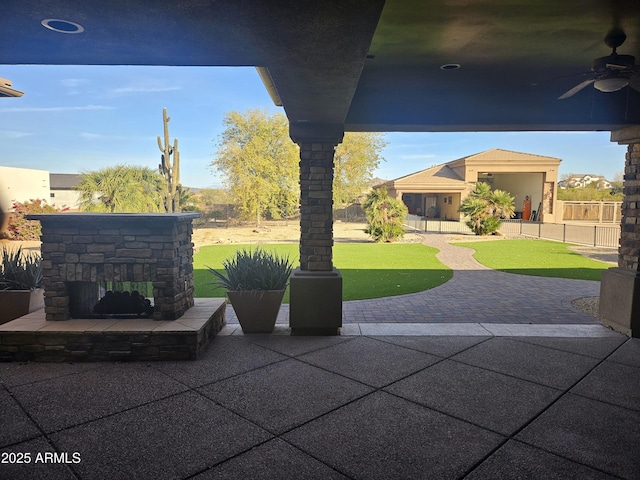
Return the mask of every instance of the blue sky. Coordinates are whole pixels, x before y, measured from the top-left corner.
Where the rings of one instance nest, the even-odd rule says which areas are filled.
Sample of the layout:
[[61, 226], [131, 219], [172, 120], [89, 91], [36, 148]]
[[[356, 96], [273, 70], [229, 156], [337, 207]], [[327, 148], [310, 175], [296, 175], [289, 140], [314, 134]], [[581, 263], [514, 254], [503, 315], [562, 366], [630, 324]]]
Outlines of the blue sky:
[[[155, 137], [162, 134], [162, 108], [167, 107], [170, 118], [170, 137], [179, 139], [182, 184], [193, 187], [214, 187], [222, 184], [211, 165], [225, 112], [259, 108], [272, 112], [283, 111], [273, 105], [255, 70], [250, 68], [59, 66], [0, 66], [0, 77], [11, 79], [14, 89], [26, 92], [22, 98], [0, 98], [0, 165], [48, 170], [53, 173], [76, 173], [98, 169], [121, 163], [157, 168], [160, 156]], [[626, 147], [609, 142], [609, 132], [412, 133], [386, 133], [387, 146], [383, 154], [386, 160], [374, 174], [380, 178], [391, 179], [437, 164], [493, 148], [499, 148], [561, 158], [560, 175], [568, 173], [591, 173], [604, 175], [609, 179], [623, 170]]]

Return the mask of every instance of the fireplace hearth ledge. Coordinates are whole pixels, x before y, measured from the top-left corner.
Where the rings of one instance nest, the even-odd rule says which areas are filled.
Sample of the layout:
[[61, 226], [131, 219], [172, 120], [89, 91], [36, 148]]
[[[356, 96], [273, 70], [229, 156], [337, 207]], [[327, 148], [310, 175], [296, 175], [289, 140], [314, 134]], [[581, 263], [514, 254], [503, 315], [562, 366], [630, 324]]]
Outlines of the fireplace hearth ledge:
[[25, 361], [58, 362], [189, 360], [195, 360], [201, 356], [226, 322], [225, 316], [226, 304], [224, 298], [195, 299], [195, 305], [177, 320], [161, 321], [150, 319], [73, 319], [62, 322], [45, 321], [44, 308], [0, 326], [0, 361]]

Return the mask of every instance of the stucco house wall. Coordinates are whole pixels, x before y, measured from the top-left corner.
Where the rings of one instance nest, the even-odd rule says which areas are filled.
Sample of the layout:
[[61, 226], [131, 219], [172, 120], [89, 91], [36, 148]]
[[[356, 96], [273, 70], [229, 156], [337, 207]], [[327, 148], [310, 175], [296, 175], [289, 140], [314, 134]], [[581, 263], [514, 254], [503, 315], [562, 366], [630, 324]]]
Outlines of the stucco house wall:
[[411, 202], [408, 206], [411, 213], [429, 217], [435, 214], [438, 218], [460, 220], [461, 216], [458, 210], [460, 204], [473, 189], [478, 181], [489, 183], [493, 189], [505, 190], [515, 197], [515, 211], [522, 213], [525, 196], [531, 197], [532, 210], [537, 210], [542, 204], [540, 220], [547, 222], [557, 222], [555, 204], [557, 196], [558, 169], [562, 159], [499, 149], [493, 149], [429, 168], [388, 182], [384, 184], [391, 196], [403, 200], [410, 196]]

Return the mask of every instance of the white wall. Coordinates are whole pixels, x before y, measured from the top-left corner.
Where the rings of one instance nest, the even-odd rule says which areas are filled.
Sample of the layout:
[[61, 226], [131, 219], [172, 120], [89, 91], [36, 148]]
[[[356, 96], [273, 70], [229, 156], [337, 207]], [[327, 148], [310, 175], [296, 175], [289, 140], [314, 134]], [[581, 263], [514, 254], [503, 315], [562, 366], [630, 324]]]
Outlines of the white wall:
[[531, 207], [532, 211], [537, 210], [539, 205], [542, 200], [543, 186], [543, 173], [516, 173], [512, 174], [502, 173], [496, 173], [493, 177], [492, 189], [499, 189], [508, 192], [515, 197], [515, 211], [522, 212], [524, 199], [528, 195], [531, 200]]
[[79, 210], [78, 202], [80, 197], [79, 192], [74, 190], [51, 190], [51, 194], [55, 196], [50, 198], [48, 202], [49, 204], [58, 208], [67, 208], [71, 210]]
[[39, 199], [50, 203], [50, 189], [49, 172], [44, 170], [39, 170], [0, 166], [0, 207], [5, 211], [12, 209], [13, 201], [21, 202]]

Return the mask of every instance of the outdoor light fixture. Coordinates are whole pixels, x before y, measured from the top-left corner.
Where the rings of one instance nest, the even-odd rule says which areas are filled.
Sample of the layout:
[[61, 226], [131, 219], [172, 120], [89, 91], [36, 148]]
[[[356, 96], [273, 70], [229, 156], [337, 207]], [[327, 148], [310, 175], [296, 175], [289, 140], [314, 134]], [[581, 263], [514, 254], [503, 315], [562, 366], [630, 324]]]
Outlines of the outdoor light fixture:
[[9, 80], [0, 77], [0, 97], [21, 97], [23, 94], [23, 92], [16, 90], [12, 88], [12, 82]]
[[68, 34], [78, 34], [84, 32], [84, 27], [77, 23], [71, 21], [59, 19], [45, 19], [40, 22], [44, 27], [48, 29], [59, 33]]
[[629, 84], [629, 80], [627, 78], [619, 77], [613, 77], [609, 78], [606, 78], [595, 81], [594, 86], [599, 91], [607, 93], [618, 91], [625, 87]]

